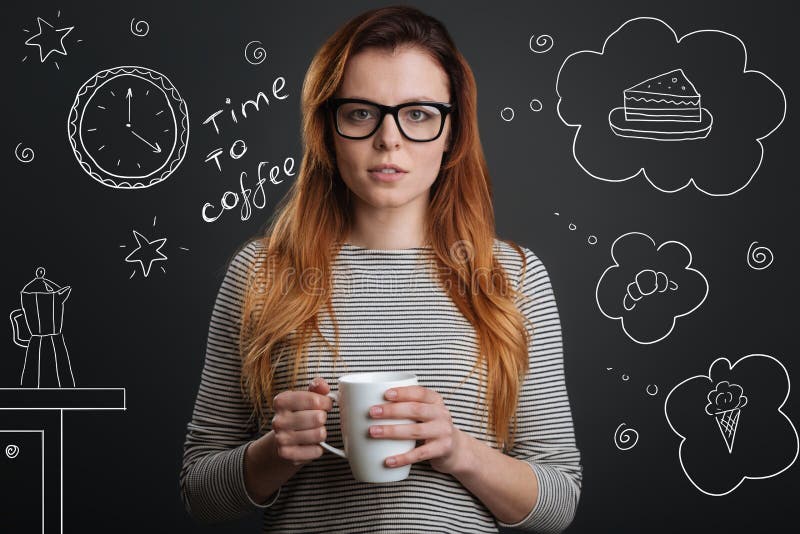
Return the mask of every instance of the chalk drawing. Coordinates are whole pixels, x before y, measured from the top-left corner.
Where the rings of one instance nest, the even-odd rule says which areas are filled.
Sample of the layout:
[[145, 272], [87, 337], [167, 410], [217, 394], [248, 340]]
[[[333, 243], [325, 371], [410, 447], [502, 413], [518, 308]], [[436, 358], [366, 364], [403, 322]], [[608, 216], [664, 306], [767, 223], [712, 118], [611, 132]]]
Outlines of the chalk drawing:
[[[663, 20], [652, 17], [637, 17], [626, 21], [606, 38], [600, 50], [580, 50], [567, 56], [559, 69], [556, 82], [557, 113], [564, 124], [575, 129], [571, 152], [575, 160], [590, 177], [609, 182], [621, 182], [641, 176], [660, 192], [674, 193], [691, 186], [708, 196], [728, 196], [739, 192], [751, 182], [760, 168], [764, 157], [763, 140], [779, 128], [786, 116], [786, 94], [777, 83], [761, 71], [749, 69], [747, 47], [737, 36], [720, 30], [706, 29], [691, 32], [681, 37]], [[731, 105], [730, 95], [735, 95], [737, 105]], [[637, 57], [638, 51], [648, 51], [647, 56]]]
[[17, 144], [14, 151], [16, 159], [22, 163], [29, 163], [33, 160], [35, 155], [33, 150], [28, 147], [24, 147], [20, 151], [22, 144], [21, 142]]
[[103, 185], [117, 189], [137, 189], [146, 188], [161, 182], [175, 172], [186, 154], [189, 137], [189, 119], [186, 103], [166, 76], [149, 68], [134, 66], [122, 66], [101, 71], [85, 82], [78, 91], [69, 113], [67, 125], [68, 138], [78, 163], [87, 174]]
[[6, 446], [5, 450], [5, 454], [9, 459], [13, 459], [16, 458], [19, 453], [19, 447], [15, 444], [10, 444]]
[[681, 68], [655, 76], [625, 90], [623, 94], [624, 106], [612, 109], [608, 116], [609, 124], [614, 134], [621, 137], [639, 138], [660, 141], [680, 141], [702, 139], [709, 135], [713, 122], [713, 117], [707, 109], [701, 107], [701, 96]]
[[[25, 45], [37, 48], [40, 59], [40, 63], [44, 63], [47, 58], [54, 54], [67, 56], [68, 54], [64, 40], [73, 30], [75, 26], [56, 28], [44, 19], [37, 16], [38, 32], [26, 39]], [[55, 66], [60, 69], [58, 62], [54, 60]], [[30, 33], [30, 30], [24, 29], [25, 33]], [[22, 60], [24, 63], [28, 56], [26, 56]], [[57, 16], [60, 17], [60, 10]]]
[[76, 386], [68, 351], [63, 334], [64, 304], [71, 292], [71, 286], [60, 286], [44, 277], [46, 270], [42, 267], [38, 267], [35, 272], [35, 278], [23, 287], [20, 293], [21, 307], [10, 312], [10, 318], [14, 344], [26, 349], [19, 385], [26, 388], [40, 388], [44, 387], [71, 388]]
[[772, 251], [763, 245], [756, 247], [759, 242], [755, 241], [749, 245], [747, 253], [747, 263], [752, 269], [759, 270], [763, 270], [769, 267], [772, 263], [774, 259]]
[[[134, 229], [132, 231], [135, 243], [135, 247], [125, 258], [125, 262], [139, 265], [142, 274], [146, 279], [149, 275], [154, 262], [164, 262], [169, 259], [163, 250], [168, 238], [148, 239], [144, 234]], [[185, 252], [189, 251], [188, 247], [179, 246], [178, 249]], [[134, 269], [128, 279], [132, 279], [138, 270]], [[154, 216], [152, 226], [155, 228], [158, 218]], [[166, 270], [163, 263], [160, 266], [161, 271], [166, 274]], [[120, 248], [128, 248], [128, 245], [119, 245]]]
[[628, 284], [626, 289], [626, 293], [623, 298], [623, 306], [626, 311], [631, 311], [636, 307], [636, 303], [645, 297], [659, 293], [663, 293], [669, 290], [674, 291], [678, 289], [677, 282], [669, 280], [666, 274], [660, 271], [657, 272], [651, 269], [642, 269], [635, 277], [634, 281]]
[[257, 65], [262, 63], [266, 58], [266, 50], [261, 46], [262, 42], [256, 40], [248, 43], [245, 48], [245, 58], [247, 62], [253, 65]]
[[627, 427], [627, 424], [623, 422], [616, 428], [613, 440], [615, 445], [619, 450], [626, 451], [632, 449], [638, 442], [639, 433], [635, 429]]
[[796, 461], [800, 447], [796, 427], [787, 414], [782, 411], [788, 400], [791, 388], [789, 375], [784, 365], [775, 357], [764, 354], [749, 354], [732, 363], [726, 358], [718, 358], [711, 363], [707, 374], [693, 376], [677, 384], [666, 397], [664, 411], [669, 426], [681, 439], [678, 449], [678, 458], [682, 469], [692, 485], [706, 495], [721, 496], [732, 492], [748, 479], [770, 479], [789, 469]]
[[133, 35], [137, 37], [145, 37], [149, 32], [149, 25], [147, 21], [143, 20], [137, 20], [134, 18], [132, 18], [130, 24], [130, 30]]
[[532, 34], [529, 40], [529, 47], [532, 52], [537, 53], [546, 53], [553, 47], [554, 41], [550, 35], [544, 34], [537, 36]]
[[732, 452], [741, 410], [747, 403], [747, 397], [743, 395], [743, 388], [737, 384], [732, 384], [724, 380], [717, 383], [714, 387], [708, 394], [708, 403], [705, 408], [707, 414], [715, 417], [716, 422], [723, 437], [729, 453]]
[[614, 262], [601, 276], [596, 287], [596, 302], [603, 316], [620, 321], [624, 333], [633, 341], [640, 344], [653, 344], [665, 338], [673, 331], [678, 317], [683, 317], [693, 312], [705, 301], [709, 289], [707, 280], [701, 272], [691, 267], [692, 261], [691, 251], [682, 243], [675, 241], [667, 241], [658, 246], [650, 236], [637, 232], [631, 232], [616, 238], [611, 247], [611, 255]]
[[[39, 480], [40, 488], [38, 492], [40, 495], [40, 516], [39, 521], [42, 534], [45, 532], [45, 445], [44, 429], [20, 429], [12, 430], [0, 429], [0, 439], [5, 434], [18, 434], [14, 439], [19, 439], [26, 440], [26, 435], [39, 434], [39, 455], [38, 462], [40, 466]], [[5, 456], [10, 460], [15, 460], [22, 451], [22, 448], [16, 444], [5, 444], [4, 450]], [[32, 526], [32, 518], [25, 517], [25, 522], [27, 526]], [[30, 453], [30, 447], [26, 447], [25, 455]], [[1, 447], [4, 440], [0, 440], [0, 447]], [[25, 474], [30, 477], [30, 472]]]

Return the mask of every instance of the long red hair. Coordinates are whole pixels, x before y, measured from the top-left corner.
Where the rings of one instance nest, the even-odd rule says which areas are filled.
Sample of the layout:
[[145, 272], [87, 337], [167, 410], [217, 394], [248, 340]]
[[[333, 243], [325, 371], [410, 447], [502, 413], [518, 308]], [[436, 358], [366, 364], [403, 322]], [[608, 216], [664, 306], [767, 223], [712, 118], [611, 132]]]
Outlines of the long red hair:
[[[244, 300], [240, 338], [242, 358], [242, 386], [263, 429], [267, 425], [264, 403], [272, 411], [273, 377], [282, 357], [293, 352], [292, 383], [296, 383], [311, 335], [320, 334], [317, 313], [325, 306], [334, 321], [335, 342], [331, 347], [334, 360], [338, 359], [338, 328], [331, 304], [331, 264], [338, 249], [331, 245], [344, 241], [352, 225], [351, 195], [336, 166], [331, 118], [323, 103], [340, 88], [347, 59], [369, 46], [390, 51], [402, 46], [412, 46], [429, 54], [447, 72], [454, 111], [451, 115], [451, 151], [444, 155], [440, 172], [431, 188], [429, 214], [425, 226], [441, 284], [466, 319], [474, 326], [480, 349], [472, 372], [481, 368], [480, 383], [488, 410], [488, 422], [499, 447], [511, 448], [516, 430], [516, 411], [521, 383], [528, 370], [528, 329], [514, 301], [520, 296], [493, 252], [495, 228], [490, 178], [479, 137], [477, 115], [477, 88], [470, 68], [441, 22], [409, 6], [390, 6], [368, 11], [347, 22], [323, 44], [312, 60], [303, 83], [301, 100], [303, 155], [297, 178], [280, 202], [261, 239], [266, 250], [256, 264]], [[294, 351], [273, 355], [274, 346], [292, 334]], [[315, 291], [308, 291], [308, 273], [315, 273]], [[517, 244], [505, 241], [519, 253], [524, 265], [525, 255]]]

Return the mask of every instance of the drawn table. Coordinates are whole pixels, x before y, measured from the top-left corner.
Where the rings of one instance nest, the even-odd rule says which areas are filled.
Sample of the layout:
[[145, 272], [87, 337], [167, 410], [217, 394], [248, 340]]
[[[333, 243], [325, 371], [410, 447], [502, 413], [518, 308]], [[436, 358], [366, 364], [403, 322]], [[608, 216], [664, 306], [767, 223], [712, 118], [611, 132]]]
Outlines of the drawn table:
[[[63, 411], [85, 411], [126, 410], [126, 393], [124, 388], [0, 388], [0, 411], [17, 412], [30, 412], [21, 424], [14, 424], [18, 428], [2, 430], [9, 433], [39, 432], [42, 436], [41, 440], [42, 456], [42, 532], [63, 532]], [[11, 450], [1, 451], [2, 459], [12, 461], [20, 451], [17, 447]], [[45, 472], [50, 473], [57, 468], [60, 474], [58, 479], [44, 476]], [[60, 519], [57, 523], [53, 520], [57, 514]], [[3, 450], [8, 445], [3, 442]]]

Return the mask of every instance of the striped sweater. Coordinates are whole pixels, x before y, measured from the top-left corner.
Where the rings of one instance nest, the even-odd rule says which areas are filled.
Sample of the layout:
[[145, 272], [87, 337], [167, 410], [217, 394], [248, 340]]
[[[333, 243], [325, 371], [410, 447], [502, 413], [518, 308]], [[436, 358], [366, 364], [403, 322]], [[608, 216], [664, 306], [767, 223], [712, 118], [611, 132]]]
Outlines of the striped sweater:
[[[528, 264], [523, 278], [521, 256], [509, 244], [495, 239], [495, 252], [513, 284], [520, 284], [525, 297], [517, 300], [518, 309], [535, 324], [529, 347], [530, 368], [521, 388], [517, 413], [517, 432], [512, 449], [502, 452], [527, 463], [539, 479], [539, 498], [527, 517], [514, 524], [502, 523], [453, 476], [435, 471], [426, 460], [412, 465], [408, 479], [387, 483], [361, 483], [352, 478], [347, 460], [327, 452], [304, 466], [265, 503], [255, 503], [245, 490], [243, 466], [246, 447], [261, 435], [250, 418], [251, 408], [241, 393], [238, 341], [242, 300], [249, 267], [266, 252], [258, 242], [251, 242], [234, 257], [221, 284], [212, 312], [203, 370], [192, 416], [187, 429], [180, 480], [181, 496], [190, 515], [204, 523], [235, 519], [257, 511], [263, 514], [263, 532], [299, 533], [414, 532], [498, 532], [499, 526], [546, 533], [563, 531], [573, 519], [580, 494], [582, 474], [564, 375], [561, 329], [557, 307], [545, 265], [528, 249], [522, 246]], [[331, 351], [316, 333], [308, 350], [308, 366], [302, 369], [298, 383], [307, 385], [314, 376], [323, 376], [336, 392], [336, 378], [344, 374], [392, 369], [416, 373], [420, 384], [441, 394], [456, 427], [497, 450], [492, 434], [486, 431], [485, 407], [476, 372], [461, 384], [473, 368], [478, 347], [475, 331], [442, 288], [426, 260], [434, 258], [431, 247], [388, 250], [367, 249], [344, 242], [333, 262], [332, 305], [339, 325], [340, 359], [334, 362]], [[327, 443], [343, 449], [338, 408], [335, 404], [326, 421]], [[292, 370], [288, 361], [275, 371], [275, 392], [298, 388], [290, 383]], [[320, 331], [331, 345], [334, 341], [334, 327], [325, 310], [319, 314]], [[275, 350], [289, 350], [285, 342]]]

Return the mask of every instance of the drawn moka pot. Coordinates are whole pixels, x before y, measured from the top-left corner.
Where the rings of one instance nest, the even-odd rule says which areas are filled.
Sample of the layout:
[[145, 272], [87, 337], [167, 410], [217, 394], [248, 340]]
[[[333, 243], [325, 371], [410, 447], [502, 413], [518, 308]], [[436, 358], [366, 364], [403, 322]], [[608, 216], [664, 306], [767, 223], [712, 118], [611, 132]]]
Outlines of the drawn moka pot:
[[26, 349], [26, 353], [19, 385], [26, 388], [67, 388], [76, 387], [62, 331], [64, 311], [64, 303], [72, 290], [70, 286], [61, 287], [44, 277], [46, 271], [42, 266], [36, 269], [36, 277], [20, 291], [21, 308], [11, 312], [10, 317], [12, 326], [14, 343]]

